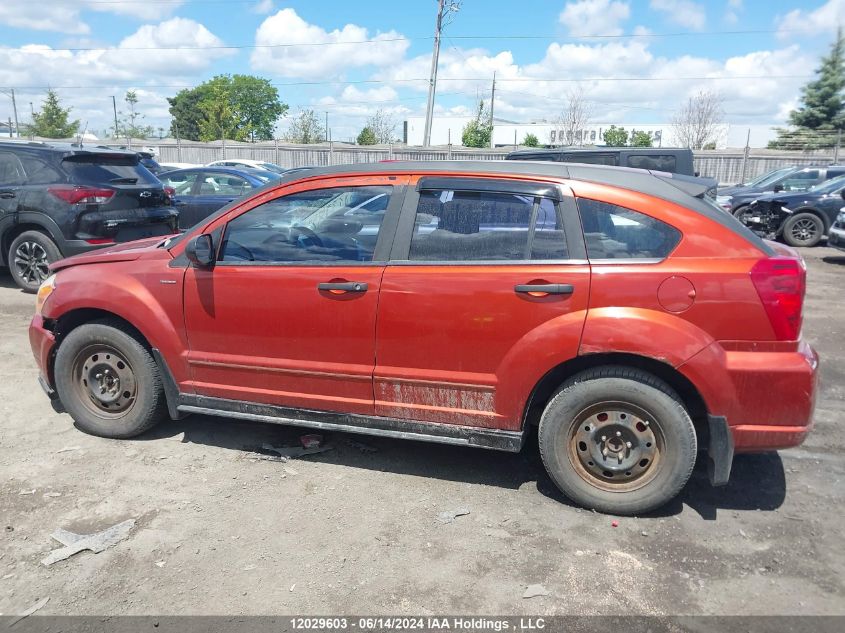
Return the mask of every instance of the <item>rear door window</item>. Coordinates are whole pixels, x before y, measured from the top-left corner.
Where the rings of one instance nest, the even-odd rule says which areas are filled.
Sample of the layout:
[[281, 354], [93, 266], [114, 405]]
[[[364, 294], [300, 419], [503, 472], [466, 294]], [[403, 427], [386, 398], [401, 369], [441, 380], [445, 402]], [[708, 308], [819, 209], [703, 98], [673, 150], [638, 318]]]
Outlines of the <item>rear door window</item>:
[[627, 166], [634, 168], [654, 170], [676, 173], [677, 169], [677, 161], [675, 156], [670, 154], [635, 154], [627, 156]]
[[821, 180], [821, 172], [817, 169], [810, 169], [812, 170], [799, 171], [789, 175], [785, 178], [780, 183], [785, 191], [802, 191], [807, 189]]
[[199, 195], [241, 196], [252, 189], [252, 185], [243, 178], [234, 175], [217, 173], [207, 173], [203, 175], [200, 185]]
[[665, 259], [680, 241], [682, 234], [675, 228], [659, 220], [639, 212], [609, 203], [579, 197], [577, 202], [582, 221], [588, 256], [592, 260], [619, 259]]
[[164, 184], [173, 188], [176, 196], [188, 196], [192, 195], [192, 190], [200, 172], [191, 172], [189, 173], [173, 173], [162, 175], [161, 180]]
[[409, 259], [419, 261], [514, 261], [564, 259], [568, 257], [566, 242], [559, 212], [553, 200], [521, 194], [463, 191], [437, 189], [421, 191], [410, 246]]
[[26, 179], [25, 173], [20, 161], [15, 154], [8, 152], [0, 152], [0, 186], [21, 185], [25, 183]]

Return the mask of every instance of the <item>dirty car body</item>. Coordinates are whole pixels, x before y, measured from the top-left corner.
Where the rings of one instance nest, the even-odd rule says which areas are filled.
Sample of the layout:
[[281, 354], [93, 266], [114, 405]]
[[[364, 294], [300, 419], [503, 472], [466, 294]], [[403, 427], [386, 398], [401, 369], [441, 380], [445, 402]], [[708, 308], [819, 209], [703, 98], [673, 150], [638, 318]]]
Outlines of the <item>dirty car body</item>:
[[322, 168], [285, 177], [218, 211], [180, 237], [136, 242], [59, 262], [41, 290], [29, 336], [45, 390], [85, 431], [109, 437], [127, 437], [144, 431], [161, 418], [195, 413], [514, 451], [521, 450], [527, 431], [537, 425], [544, 464], [558, 487], [580, 504], [609, 512], [634, 514], [656, 508], [679, 492], [689, 476], [699, 447], [707, 449], [713, 483], [727, 483], [734, 452], [771, 450], [800, 445], [812, 426], [818, 356], [800, 336], [805, 267], [795, 250], [762, 240], [704, 197], [709, 185], [640, 170], [581, 165], [462, 161], [390, 163]]

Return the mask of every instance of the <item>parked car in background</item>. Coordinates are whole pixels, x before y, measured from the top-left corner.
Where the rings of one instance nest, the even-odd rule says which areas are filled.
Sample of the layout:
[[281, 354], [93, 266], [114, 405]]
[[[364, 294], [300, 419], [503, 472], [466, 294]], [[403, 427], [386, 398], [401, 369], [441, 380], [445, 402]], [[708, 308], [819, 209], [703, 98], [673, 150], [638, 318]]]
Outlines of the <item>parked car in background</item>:
[[743, 212], [737, 215], [741, 222], [756, 232], [773, 239], [779, 237], [792, 246], [812, 247], [818, 244], [831, 228], [840, 209], [843, 205], [843, 193], [845, 193], [845, 175], [821, 183], [806, 191], [794, 193], [781, 192], [762, 195], [745, 207]]
[[163, 163], [160, 163], [163, 172], [167, 171], [171, 171], [179, 169], [187, 169], [191, 168], [200, 167], [201, 165], [195, 163], [173, 162], [167, 162]]
[[743, 215], [748, 205], [762, 195], [768, 193], [793, 192], [804, 191], [820, 183], [845, 174], [845, 166], [834, 166], [788, 167], [772, 171], [746, 185], [740, 185], [719, 189], [716, 202], [725, 210], [737, 216]]
[[829, 232], [828, 242], [829, 246], [845, 251], [845, 206], [839, 212]]
[[210, 162], [206, 166], [245, 168], [257, 169], [274, 172], [278, 174], [284, 173], [286, 169], [271, 162], [247, 159], [225, 159]]
[[187, 229], [220, 208], [280, 177], [277, 173], [264, 170], [226, 167], [197, 167], [199, 168], [176, 170], [160, 174], [159, 179], [167, 186], [173, 189], [173, 204], [179, 211], [179, 229]]
[[728, 482], [734, 452], [770, 451], [800, 444], [811, 429], [818, 365], [817, 355], [801, 337], [806, 266], [794, 249], [763, 240], [704, 198], [709, 185], [669, 174], [586, 165], [491, 161], [431, 161], [341, 165], [291, 175], [206, 218], [180, 237], [146, 241], [60, 262], [41, 288], [29, 335], [45, 392], [87, 433], [112, 438], [132, 438], [163, 420], [192, 413], [519, 452], [533, 426], [538, 425], [539, 451], [551, 479], [569, 498], [586, 507], [617, 514], [643, 513], [663, 505], [681, 490], [692, 473], [699, 447], [706, 448], [712, 484]]
[[16, 284], [28, 292], [35, 292], [48, 275], [48, 265], [62, 258], [105, 246], [145, 237], [167, 235], [176, 232], [177, 212], [160, 182], [142, 163], [139, 153], [54, 142], [0, 141], [0, 265], [7, 265]]
[[531, 160], [594, 164], [613, 166], [621, 166], [642, 169], [655, 170], [692, 176], [699, 175], [695, 172], [692, 149], [684, 148], [616, 148], [612, 147], [583, 149], [563, 147], [565, 148], [518, 150], [508, 154], [505, 160]]

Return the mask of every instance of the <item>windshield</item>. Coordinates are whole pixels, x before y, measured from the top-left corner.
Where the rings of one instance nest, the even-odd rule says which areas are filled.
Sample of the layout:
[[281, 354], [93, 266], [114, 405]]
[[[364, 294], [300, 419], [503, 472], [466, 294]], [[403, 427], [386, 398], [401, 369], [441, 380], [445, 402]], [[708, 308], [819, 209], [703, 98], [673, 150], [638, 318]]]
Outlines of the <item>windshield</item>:
[[262, 169], [279, 174], [283, 173], [285, 170], [277, 165], [272, 163], [264, 162], [260, 162], [256, 165]]
[[797, 170], [797, 167], [788, 167], [786, 168], [781, 168], [767, 173], [750, 182], [745, 186], [758, 187], [763, 187], [772, 184], [784, 176]]
[[827, 194], [834, 193], [845, 187], [845, 175], [840, 176], [821, 183], [811, 188], [807, 191], [818, 194]]

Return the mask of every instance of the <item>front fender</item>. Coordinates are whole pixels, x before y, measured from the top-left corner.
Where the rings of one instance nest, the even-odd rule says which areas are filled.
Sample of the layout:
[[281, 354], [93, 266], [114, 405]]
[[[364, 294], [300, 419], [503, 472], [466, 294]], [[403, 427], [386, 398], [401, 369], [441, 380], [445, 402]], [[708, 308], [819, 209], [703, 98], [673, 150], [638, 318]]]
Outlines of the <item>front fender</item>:
[[590, 309], [587, 316], [578, 355], [602, 353], [625, 353], [652, 358], [676, 368], [712, 343], [714, 339], [700, 328], [678, 316], [660, 311], [641, 308], [615, 307]]
[[71, 267], [58, 272], [56, 287], [44, 306], [44, 317], [56, 320], [77, 310], [98, 310], [112, 314], [128, 322], [142, 334], [151, 347], [159, 349], [178, 385], [188, 381], [189, 377], [183, 351], [187, 349], [181, 305], [183, 269], [169, 269], [159, 260], [142, 260], [106, 265], [83, 265]]

